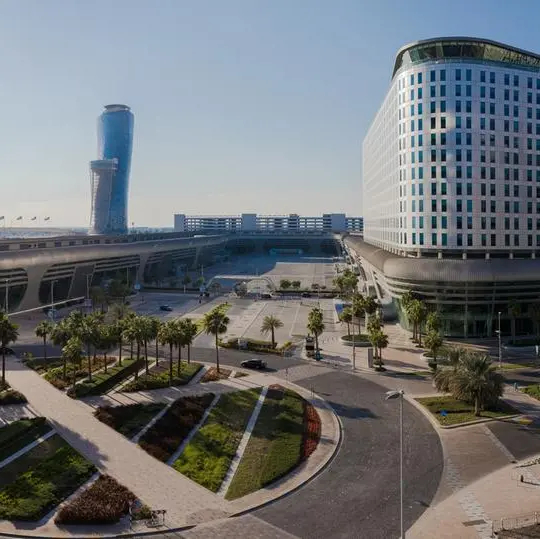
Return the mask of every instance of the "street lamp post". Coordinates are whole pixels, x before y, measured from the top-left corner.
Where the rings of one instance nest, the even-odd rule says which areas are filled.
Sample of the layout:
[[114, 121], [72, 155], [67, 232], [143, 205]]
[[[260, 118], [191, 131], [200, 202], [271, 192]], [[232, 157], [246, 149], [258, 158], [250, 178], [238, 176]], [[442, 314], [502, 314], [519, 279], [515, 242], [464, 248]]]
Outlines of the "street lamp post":
[[401, 539], [405, 539], [404, 518], [404, 507], [403, 494], [404, 490], [403, 467], [403, 406], [404, 390], [394, 390], [386, 392], [385, 400], [399, 399], [400, 403], [400, 523]]
[[502, 357], [501, 336], [501, 313], [499, 310], [498, 315], [498, 350], [499, 364], [499, 368], [502, 368]]

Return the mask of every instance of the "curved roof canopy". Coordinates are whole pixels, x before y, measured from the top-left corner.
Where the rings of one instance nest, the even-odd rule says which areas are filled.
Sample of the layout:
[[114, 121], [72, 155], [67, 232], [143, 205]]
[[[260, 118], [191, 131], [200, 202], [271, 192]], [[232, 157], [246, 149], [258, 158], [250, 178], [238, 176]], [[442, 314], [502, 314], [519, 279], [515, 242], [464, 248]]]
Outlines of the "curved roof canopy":
[[470, 59], [488, 62], [506, 63], [515, 66], [540, 69], [540, 55], [494, 41], [469, 37], [444, 37], [418, 41], [404, 46], [397, 53], [392, 76], [393, 78], [399, 69], [419, 63], [436, 60], [455, 59]]

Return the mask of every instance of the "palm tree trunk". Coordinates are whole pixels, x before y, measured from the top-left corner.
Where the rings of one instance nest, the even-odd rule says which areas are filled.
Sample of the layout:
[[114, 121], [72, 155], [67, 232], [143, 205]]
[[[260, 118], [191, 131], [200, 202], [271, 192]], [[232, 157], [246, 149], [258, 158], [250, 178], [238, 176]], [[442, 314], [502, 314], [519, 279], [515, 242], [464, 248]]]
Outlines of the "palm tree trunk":
[[350, 338], [350, 325], [348, 321], [347, 323], [347, 329], [348, 335]]
[[123, 340], [124, 339], [120, 338], [119, 343], [119, 348], [118, 365], [121, 366], [122, 366], [122, 354]]
[[87, 354], [88, 372], [88, 379], [90, 383], [92, 380], [92, 368], [91, 355], [89, 354]]
[[275, 348], [275, 338], [274, 329], [272, 326], [271, 331], [271, 336], [272, 344], [272, 348]]
[[174, 345], [170, 344], [169, 367], [169, 385], [172, 385], [173, 373], [173, 346]]
[[133, 341], [131, 341], [130, 344], [130, 359], [133, 359], [134, 345]]
[[419, 323], [418, 326], [418, 343], [421, 348], [422, 345], [422, 332], [421, 323]]
[[63, 379], [66, 383], [67, 385], [67, 358], [65, 357], [63, 357]]
[[475, 416], [479, 416], [480, 414], [480, 406], [479, 397], [477, 396], [475, 397], [474, 408], [474, 414]]
[[160, 365], [159, 364], [159, 342], [157, 338], [157, 336], [155, 341], [156, 353], [156, 366]]
[[106, 373], [108, 372], [107, 359], [107, 352], [104, 352], [104, 372]]
[[45, 361], [47, 361], [47, 352], [46, 345], [47, 339], [45, 334], [43, 337], [43, 353]]
[[[137, 366], [140, 358], [140, 344], [137, 340], [136, 358]], [[139, 372], [138, 365], [137, 368], [135, 370], [135, 375], [134, 379], [137, 380], [138, 380], [138, 370]]]
[[220, 373], [219, 356], [218, 337], [218, 335], [216, 331], [215, 338], [216, 357], [216, 368], [218, 373]]
[[147, 341], [145, 338], [144, 342], [144, 346], [145, 362], [145, 370], [147, 375], [149, 375], [149, 367], [148, 356], [147, 345]]
[[178, 353], [177, 372], [177, 376], [180, 377], [181, 371], [182, 350], [182, 345], [178, 347], [179, 351]]
[[319, 356], [319, 346], [318, 337], [318, 333], [315, 333], [315, 339], [316, 353], [317, 359]]
[[6, 348], [2, 347], [2, 386], [6, 385], [5, 384], [5, 349]]
[[189, 366], [190, 363], [190, 351], [191, 345], [188, 344], [187, 347], [187, 362]]

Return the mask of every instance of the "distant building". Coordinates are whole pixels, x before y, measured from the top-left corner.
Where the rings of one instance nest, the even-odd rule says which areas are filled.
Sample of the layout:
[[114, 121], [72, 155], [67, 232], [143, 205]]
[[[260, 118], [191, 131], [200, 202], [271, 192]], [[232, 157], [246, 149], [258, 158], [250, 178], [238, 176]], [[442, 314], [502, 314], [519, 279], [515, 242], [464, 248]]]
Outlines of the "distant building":
[[128, 231], [128, 218], [127, 214], [129, 182], [133, 137], [134, 117], [129, 107], [125, 105], [114, 104], [105, 106], [105, 110], [98, 119], [98, 160], [91, 162], [91, 188], [92, 200], [91, 225], [90, 234], [122, 234]]
[[206, 233], [259, 231], [276, 232], [294, 232], [313, 231], [336, 232], [355, 232], [359, 233], [363, 231], [363, 217], [349, 217], [342, 213], [325, 214], [317, 217], [306, 217], [295, 214], [283, 215], [258, 215], [251, 212], [239, 215], [225, 216], [189, 216], [185, 214], [174, 214], [174, 232], [197, 232]]

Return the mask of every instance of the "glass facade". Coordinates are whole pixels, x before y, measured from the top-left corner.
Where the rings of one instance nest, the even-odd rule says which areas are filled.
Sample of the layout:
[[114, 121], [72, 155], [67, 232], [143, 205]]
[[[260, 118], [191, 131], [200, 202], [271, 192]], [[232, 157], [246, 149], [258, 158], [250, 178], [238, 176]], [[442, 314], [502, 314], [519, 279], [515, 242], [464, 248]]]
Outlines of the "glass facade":
[[112, 179], [110, 190], [109, 214], [106, 220], [106, 228], [94, 231], [101, 234], [106, 233], [120, 234], [126, 233], [128, 229], [128, 218], [127, 213], [129, 182], [133, 139], [134, 117], [128, 106], [115, 104], [106, 106], [98, 121], [98, 156], [100, 160], [116, 160], [116, 170]]

